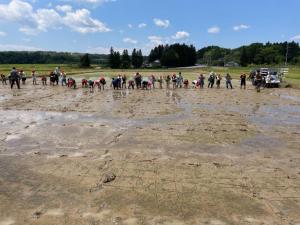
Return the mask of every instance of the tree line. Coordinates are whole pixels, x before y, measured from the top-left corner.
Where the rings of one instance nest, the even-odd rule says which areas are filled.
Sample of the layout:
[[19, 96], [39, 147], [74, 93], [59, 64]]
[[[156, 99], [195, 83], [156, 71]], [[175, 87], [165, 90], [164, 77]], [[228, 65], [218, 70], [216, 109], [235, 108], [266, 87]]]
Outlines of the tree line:
[[300, 50], [299, 43], [293, 42], [269, 43], [254, 43], [233, 49], [218, 47], [220, 46], [210, 46], [202, 48], [198, 50], [192, 45], [181, 44], [163, 45], [158, 45], [151, 50], [149, 56], [143, 56], [142, 51], [134, 48], [130, 55], [126, 49], [121, 52], [111, 49], [109, 54], [88, 54], [61, 52], [37, 51], [33, 52], [21, 51], [10, 51], [0, 52], [0, 64], [75, 64], [85, 68], [92, 64], [116, 69], [121, 68], [125, 69], [132, 68], [141, 68], [147, 61], [151, 65], [157, 64], [162, 67], [183, 67], [192, 66], [196, 64], [205, 64], [211, 66], [223, 66], [231, 62], [239, 63], [241, 66], [254, 65], [260, 65], [283, 64], [286, 62], [289, 64], [300, 65]]
[[144, 60], [144, 58], [141, 50], [133, 49], [131, 56], [129, 54], [127, 49], [123, 49], [122, 56], [119, 51], [115, 51], [112, 46], [110, 50], [109, 61], [109, 66], [113, 69], [121, 69], [119, 68], [125, 69], [132, 68], [130, 67], [137, 68], [141, 68], [143, 64]]
[[149, 61], [150, 63], [159, 60], [161, 66], [166, 67], [181, 67], [194, 66], [197, 61], [197, 55], [196, 48], [192, 45], [189, 46], [185, 44], [180, 44], [176, 43], [178, 44], [168, 45], [160, 45], [151, 50], [149, 56]]
[[[3, 64], [80, 64], [80, 61], [84, 54], [80, 53], [58, 52], [46, 51], [4, 51], [0, 53], [0, 63]], [[90, 64], [107, 64], [108, 56], [104, 54], [89, 54]]]
[[255, 65], [263, 65], [282, 64], [287, 63], [295, 65], [297, 64], [300, 65], [300, 50], [299, 43], [293, 42], [271, 43], [269, 42], [265, 44], [261, 43], [253, 43], [249, 45], [242, 46], [238, 48], [232, 49], [224, 48], [217, 46], [211, 46], [203, 48], [197, 51], [198, 62], [202, 64], [206, 64], [214, 66], [223, 66], [230, 62], [234, 62], [238, 63], [242, 66]]

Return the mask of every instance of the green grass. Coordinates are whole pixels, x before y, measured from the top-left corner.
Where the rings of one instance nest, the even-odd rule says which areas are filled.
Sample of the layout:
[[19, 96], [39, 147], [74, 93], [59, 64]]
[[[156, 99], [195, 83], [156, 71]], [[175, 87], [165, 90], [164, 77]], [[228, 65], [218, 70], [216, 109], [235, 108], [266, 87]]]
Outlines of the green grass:
[[[56, 66], [60, 66], [68, 75], [86, 77], [86, 78], [93, 77], [99, 77], [100, 75], [104, 75], [108, 77], [112, 77], [118, 74], [125, 74], [129, 77], [133, 76], [136, 72], [140, 72], [142, 75], [147, 76], [153, 74], [156, 76], [164, 76], [170, 74], [177, 73], [181, 71], [184, 77], [190, 80], [197, 78], [199, 74], [204, 73], [206, 75], [212, 71], [222, 74], [230, 73], [234, 79], [238, 79], [241, 73], [249, 74], [250, 71], [260, 67], [239, 67], [235, 68], [215, 67], [198, 68], [188, 69], [138, 69], [140, 70], [132, 69], [124, 70], [102, 69], [95, 66], [87, 69], [80, 68], [75, 64], [58, 65], [54, 64], [35, 64], [37, 65], [29, 64], [12, 65], [8, 64], [0, 64], [0, 73], [8, 74], [12, 67], [14, 66], [19, 69], [22, 69], [29, 75], [32, 69], [34, 69], [40, 74], [49, 74], [49, 72], [54, 70]], [[296, 88], [300, 88], [300, 66], [289, 66], [289, 73], [284, 80], [291, 86]]]
[[74, 64], [63, 64], [59, 65], [55, 64], [13, 64], [15, 65], [9, 64], [0, 64], [0, 73], [8, 74], [11, 71], [12, 67], [17, 67], [15, 68], [24, 70], [29, 75], [34, 68], [39, 74], [49, 74], [51, 70], [52, 71], [58, 66], [60, 66], [62, 70], [69, 74], [80, 73], [84, 73], [94, 71], [96, 70], [94, 68], [84, 69], [78, 67], [78, 65]]

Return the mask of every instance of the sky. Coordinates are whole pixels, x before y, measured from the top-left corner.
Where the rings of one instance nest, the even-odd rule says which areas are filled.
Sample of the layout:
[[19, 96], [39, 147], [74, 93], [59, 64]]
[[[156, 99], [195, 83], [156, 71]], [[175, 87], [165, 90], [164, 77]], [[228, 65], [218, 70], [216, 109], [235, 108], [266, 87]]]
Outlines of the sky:
[[160, 44], [184, 43], [193, 45], [199, 48], [211, 45], [218, 45], [222, 47], [233, 48], [256, 42], [267, 42], [300, 41], [300, 21], [299, 17], [300, 7], [300, 0], [51, 0], [0, 0], [0, 51], [13, 50], [27, 50], [32, 51], [39, 50], [107, 54], [111, 46], [120, 51], [127, 48], [130, 52], [133, 48], [142, 49], [144, 54], [148, 54], [152, 48]]

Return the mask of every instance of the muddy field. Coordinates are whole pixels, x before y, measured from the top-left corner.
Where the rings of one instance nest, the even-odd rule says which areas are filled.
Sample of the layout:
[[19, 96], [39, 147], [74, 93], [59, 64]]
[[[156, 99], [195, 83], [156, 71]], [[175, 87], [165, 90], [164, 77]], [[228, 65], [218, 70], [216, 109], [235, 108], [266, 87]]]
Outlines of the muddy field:
[[43, 224], [138, 225], [251, 224], [300, 224], [300, 91], [292, 89], [270, 89], [257, 93], [249, 86], [247, 90], [205, 89], [152, 90], [148, 91], [136, 90], [106, 91], [90, 93], [87, 89], [72, 90], [60, 87], [48, 87], [28, 85], [19, 90], [11, 90], [0, 85], [0, 225], [25, 224]]

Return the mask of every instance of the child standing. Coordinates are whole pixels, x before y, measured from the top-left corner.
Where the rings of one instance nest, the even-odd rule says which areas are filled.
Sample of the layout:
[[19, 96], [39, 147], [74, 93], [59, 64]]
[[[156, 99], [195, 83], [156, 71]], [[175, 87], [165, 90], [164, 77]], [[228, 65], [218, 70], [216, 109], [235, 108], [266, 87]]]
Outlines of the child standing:
[[37, 84], [36, 80], [37, 82], [36, 78], [37, 80], [36, 75], [36, 74], [35, 70], [33, 70], [31, 76], [32, 74], [32, 79], [33, 85], [36, 85]]

